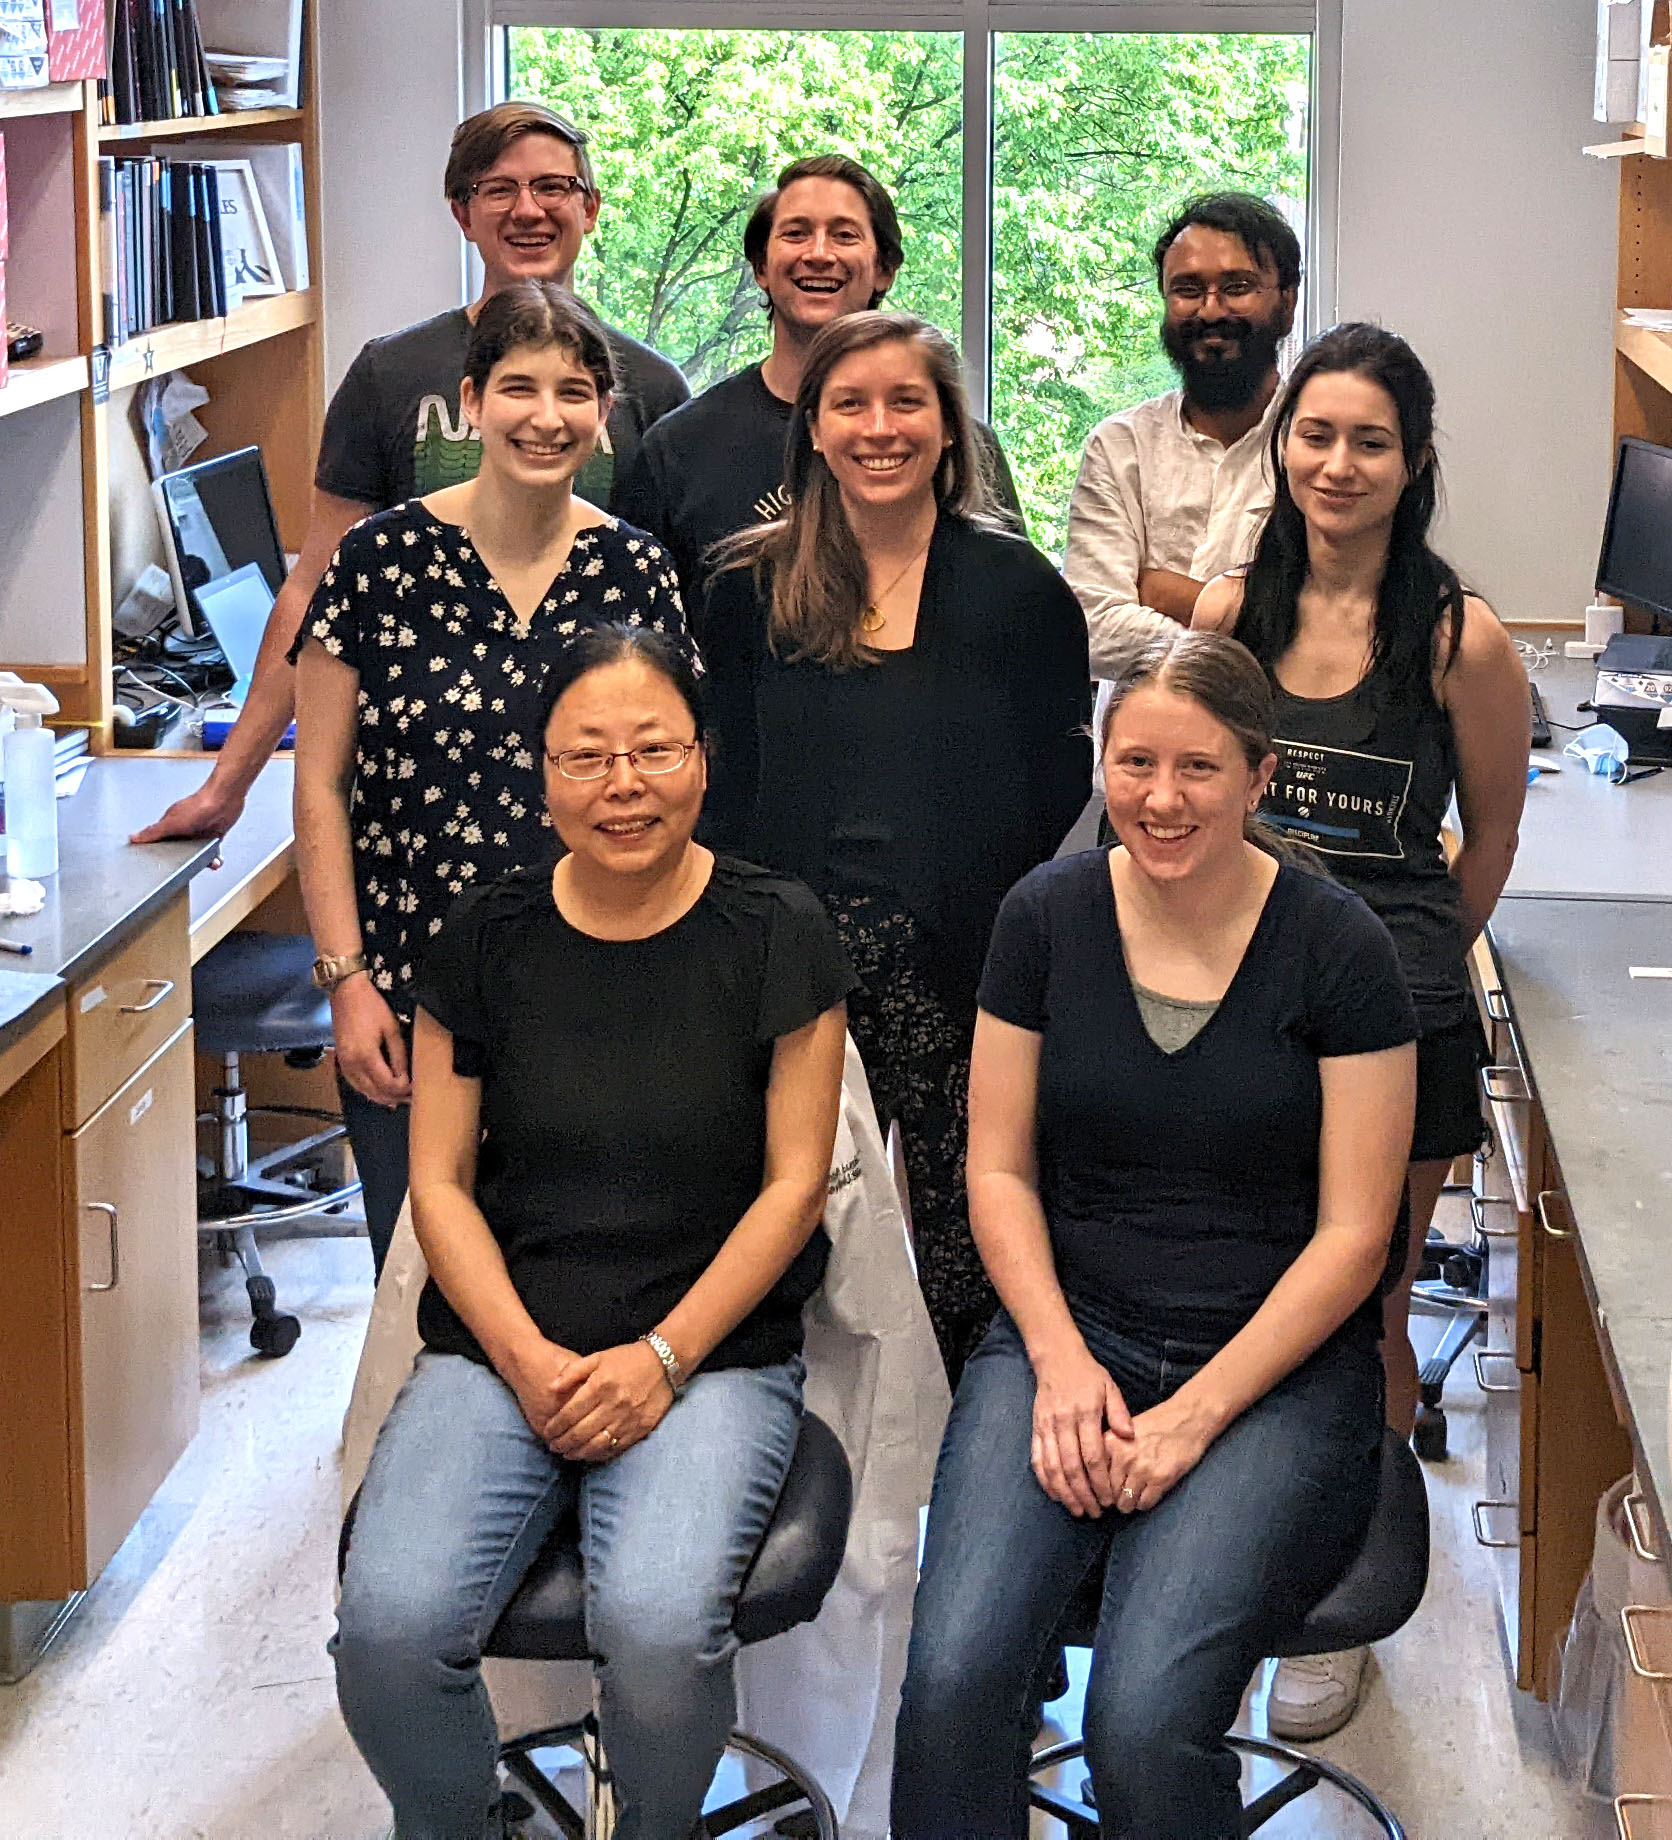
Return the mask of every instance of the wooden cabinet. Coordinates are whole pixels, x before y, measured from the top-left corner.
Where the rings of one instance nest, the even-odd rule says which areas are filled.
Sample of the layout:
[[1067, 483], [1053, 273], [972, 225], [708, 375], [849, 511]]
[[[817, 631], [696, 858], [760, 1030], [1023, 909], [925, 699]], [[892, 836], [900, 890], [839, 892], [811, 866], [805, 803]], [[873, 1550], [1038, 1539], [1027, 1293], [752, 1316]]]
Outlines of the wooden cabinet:
[[197, 1430], [199, 1390], [194, 1169], [187, 1150], [193, 1142], [195, 1101], [191, 1027], [188, 1021], [68, 1140], [71, 1201], [78, 1229], [82, 1419], [84, 1570], [89, 1580], [103, 1569]]
[[[12, 1184], [0, 1229], [0, 1393], [9, 1408], [0, 1447], [0, 1602], [59, 1601], [92, 1584], [196, 1431], [199, 1395], [192, 1028], [185, 1016], [164, 1027], [170, 1003], [189, 1003], [189, 973], [153, 1004], [187, 938], [187, 897], [183, 894], [70, 992], [67, 1036], [0, 1099], [0, 1159]], [[104, 979], [111, 999], [79, 1012], [73, 999]]]

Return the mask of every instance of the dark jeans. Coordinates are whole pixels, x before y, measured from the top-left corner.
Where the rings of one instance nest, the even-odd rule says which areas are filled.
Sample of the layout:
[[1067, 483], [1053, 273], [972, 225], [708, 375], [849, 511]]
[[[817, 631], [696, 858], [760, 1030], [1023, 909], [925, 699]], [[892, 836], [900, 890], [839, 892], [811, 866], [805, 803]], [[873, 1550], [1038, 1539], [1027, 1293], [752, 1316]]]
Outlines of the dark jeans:
[[380, 1276], [408, 1187], [408, 1137], [410, 1114], [409, 1106], [383, 1107], [356, 1091], [339, 1073], [337, 1081], [342, 1114], [363, 1188], [363, 1205], [374, 1262], [374, 1284]]
[[[1382, 1416], [1380, 1364], [1372, 1334], [1352, 1324], [1235, 1421], [1153, 1511], [1080, 1521], [1044, 1494], [1029, 1468], [1035, 1378], [1015, 1325], [1002, 1313], [966, 1368], [943, 1442], [932, 1500], [897, 1737], [892, 1816], [894, 1840], [1022, 1840], [1028, 1830], [1025, 1783], [1036, 1680], [1047, 1645], [1087, 1575], [1105, 1567], [1083, 1726], [1104, 1835], [1124, 1840], [1231, 1840], [1242, 1835], [1237, 1759], [1223, 1741], [1254, 1667], [1337, 1581], [1362, 1542], [1374, 1499]], [[1082, 1332], [1136, 1414], [1173, 1393], [1212, 1352], [1169, 1342], [1146, 1346], [1074, 1310]]]

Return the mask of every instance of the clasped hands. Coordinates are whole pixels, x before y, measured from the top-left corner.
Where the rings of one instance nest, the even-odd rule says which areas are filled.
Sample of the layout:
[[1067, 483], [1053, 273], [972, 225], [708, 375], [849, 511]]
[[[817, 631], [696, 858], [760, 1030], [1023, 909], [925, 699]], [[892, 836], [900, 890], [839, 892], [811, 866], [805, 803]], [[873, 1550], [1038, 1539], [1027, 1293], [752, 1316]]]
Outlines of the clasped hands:
[[1081, 1343], [1080, 1348], [1041, 1361], [1036, 1368], [1031, 1465], [1042, 1490], [1078, 1518], [1098, 1518], [1108, 1509], [1130, 1514], [1151, 1509], [1197, 1464], [1217, 1433], [1209, 1413], [1184, 1389], [1147, 1411], [1132, 1416], [1115, 1381]]
[[674, 1401], [672, 1389], [658, 1355], [644, 1342], [631, 1342], [582, 1356], [546, 1340], [521, 1357], [505, 1375], [531, 1428], [555, 1455], [574, 1461], [601, 1463], [617, 1456], [653, 1432]]

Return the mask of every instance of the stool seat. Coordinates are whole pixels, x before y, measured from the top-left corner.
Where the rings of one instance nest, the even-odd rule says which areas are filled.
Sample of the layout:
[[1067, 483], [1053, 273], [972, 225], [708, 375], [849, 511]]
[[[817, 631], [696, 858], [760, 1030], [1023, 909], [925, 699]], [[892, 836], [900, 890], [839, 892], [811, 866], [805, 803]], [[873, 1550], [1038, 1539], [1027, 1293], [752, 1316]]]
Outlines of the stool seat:
[[225, 937], [195, 968], [193, 974], [193, 1006], [199, 1049], [216, 1055], [310, 1050], [332, 1045], [332, 1020], [328, 995], [312, 983], [315, 947], [309, 936], [236, 932]]
[[[774, 1513], [738, 1601], [732, 1625], [742, 1645], [760, 1642], [815, 1617], [844, 1558], [851, 1503], [851, 1478], [845, 1454], [834, 1433], [814, 1415], [804, 1414], [794, 1455]], [[577, 1523], [572, 1516], [555, 1530], [485, 1644], [483, 1653], [501, 1659], [587, 1661], [584, 1576]]]

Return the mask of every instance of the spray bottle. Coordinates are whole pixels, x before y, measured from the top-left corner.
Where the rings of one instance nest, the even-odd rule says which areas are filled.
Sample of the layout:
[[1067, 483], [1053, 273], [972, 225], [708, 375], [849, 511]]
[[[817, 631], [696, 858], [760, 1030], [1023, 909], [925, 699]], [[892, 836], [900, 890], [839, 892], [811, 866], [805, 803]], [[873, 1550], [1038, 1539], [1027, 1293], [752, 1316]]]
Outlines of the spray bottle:
[[45, 686], [19, 681], [8, 672], [0, 683], [0, 704], [13, 713], [15, 727], [0, 740], [0, 766], [4, 770], [6, 869], [8, 877], [38, 879], [58, 872], [55, 746], [54, 733], [43, 725], [43, 717], [57, 713], [60, 703]]

